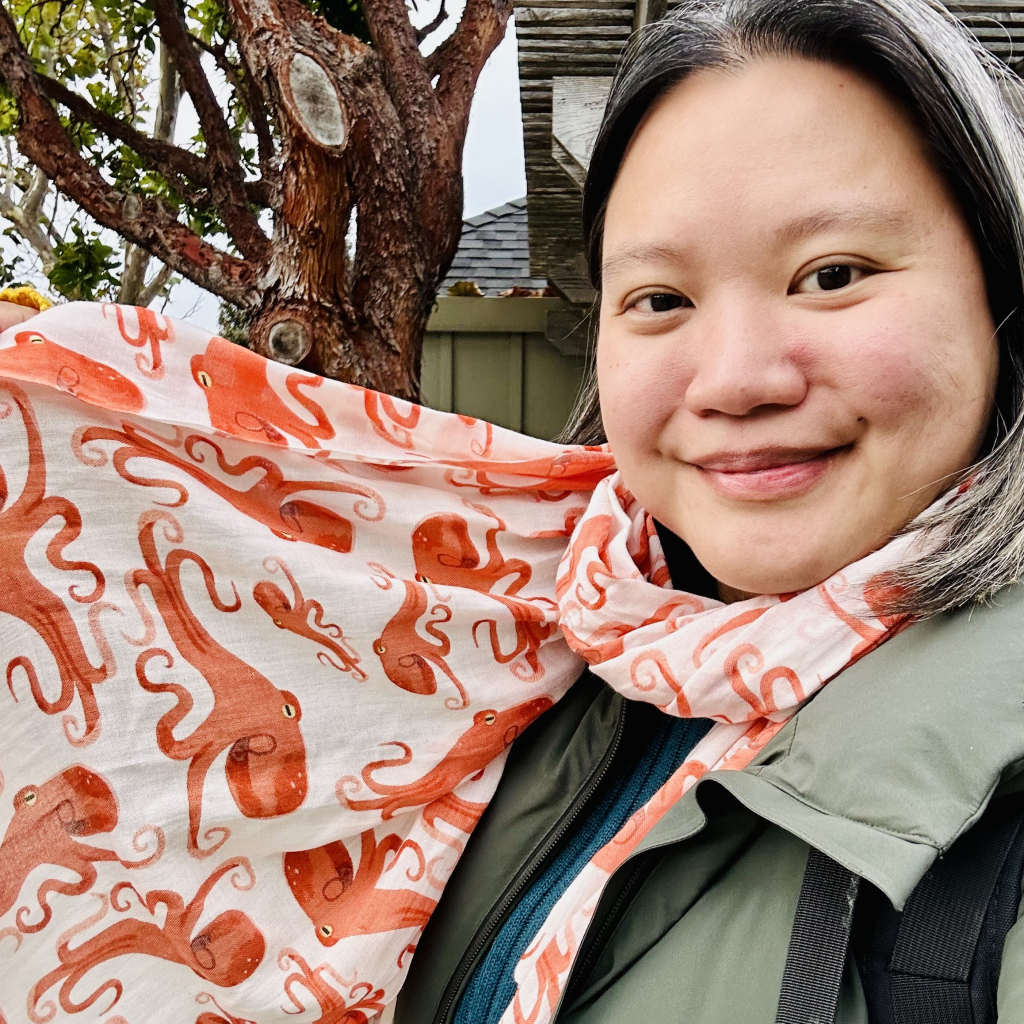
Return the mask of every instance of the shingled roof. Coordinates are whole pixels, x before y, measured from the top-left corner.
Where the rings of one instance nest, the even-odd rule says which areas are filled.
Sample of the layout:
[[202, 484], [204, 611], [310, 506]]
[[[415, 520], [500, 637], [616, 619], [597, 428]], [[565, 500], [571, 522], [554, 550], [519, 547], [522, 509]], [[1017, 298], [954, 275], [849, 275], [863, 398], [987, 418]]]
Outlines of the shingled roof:
[[527, 202], [525, 196], [465, 220], [460, 244], [449, 273], [438, 294], [444, 295], [450, 285], [457, 281], [474, 281], [485, 296], [494, 296], [515, 286], [540, 289], [547, 285], [547, 280], [530, 278]]

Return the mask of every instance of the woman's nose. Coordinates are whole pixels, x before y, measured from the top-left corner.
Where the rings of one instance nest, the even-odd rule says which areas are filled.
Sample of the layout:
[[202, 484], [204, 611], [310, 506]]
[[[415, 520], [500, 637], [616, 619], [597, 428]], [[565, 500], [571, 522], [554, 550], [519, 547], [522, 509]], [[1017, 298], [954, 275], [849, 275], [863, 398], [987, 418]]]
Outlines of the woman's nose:
[[804, 370], [798, 363], [792, 336], [764, 304], [733, 299], [716, 310], [704, 309], [696, 336], [691, 338], [694, 347], [691, 357], [694, 371], [685, 394], [685, 405], [688, 411], [700, 416], [719, 414], [737, 417], [770, 408], [793, 407], [803, 401], [808, 389], [808, 383]]

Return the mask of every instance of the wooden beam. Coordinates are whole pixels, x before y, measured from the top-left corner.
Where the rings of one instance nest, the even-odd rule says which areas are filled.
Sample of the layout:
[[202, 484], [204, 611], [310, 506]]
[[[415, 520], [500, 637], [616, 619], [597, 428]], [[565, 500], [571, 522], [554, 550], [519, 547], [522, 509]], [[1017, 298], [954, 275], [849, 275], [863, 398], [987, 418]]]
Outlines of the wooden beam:
[[581, 191], [612, 83], [612, 77], [592, 77], [560, 76], [553, 79], [552, 92], [552, 155], [554, 159]]

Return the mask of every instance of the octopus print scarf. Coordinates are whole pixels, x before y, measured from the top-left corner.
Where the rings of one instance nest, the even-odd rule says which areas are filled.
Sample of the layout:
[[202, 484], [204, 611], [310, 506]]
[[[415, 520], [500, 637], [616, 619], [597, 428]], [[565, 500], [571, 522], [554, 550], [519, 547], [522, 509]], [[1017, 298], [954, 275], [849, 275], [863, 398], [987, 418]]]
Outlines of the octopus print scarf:
[[717, 722], [683, 766], [571, 885], [516, 968], [518, 990], [502, 1020], [541, 1023], [552, 1018], [586, 922], [611, 872], [698, 776], [711, 769], [741, 768], [819, 686], [902, 626], [873, 608], [871, 578], [897, 562], [907, 541], [900, 538], [810, 592], [724, 604], [673, 590], [652, 522], [620, 483], [608, 449], [558, 446], [275, 364], [225, 340], [141, 308], [79, 303], [56, 307], [0, 335], [0, 827], [0, 1021], [233, 1024], [290, 1021], [368, 1024], [396, 997], [423, 928], [500, 777], [509, 743], [566, 692], [585, 663], [627, 697]]
[[810, 697], [836, 675], [909, 624], [908, 616], [888, 616], [881, 609], [886, 573], [920, 541], [911, 533], [899, 537], [812, 589], [795, 594], [757, 597], [731, 604], [671, 589], [668, 569], [654, 523], [614, 473], [600, 482], [560, 564], [556, 585], [562, 630], [570, 647], [590, 664], [593, 671], [626, 698], [653, 703], [666, 714], [713, 719], [715, 723], [675, 773], [591, 860], [558, 901], [516, 968], [517, 991], [500, 1024], [548, 1024], [554, 1017], [587, 926], [612, 873], [623, 864], [661, 817], [708, 771], [743, 769]]

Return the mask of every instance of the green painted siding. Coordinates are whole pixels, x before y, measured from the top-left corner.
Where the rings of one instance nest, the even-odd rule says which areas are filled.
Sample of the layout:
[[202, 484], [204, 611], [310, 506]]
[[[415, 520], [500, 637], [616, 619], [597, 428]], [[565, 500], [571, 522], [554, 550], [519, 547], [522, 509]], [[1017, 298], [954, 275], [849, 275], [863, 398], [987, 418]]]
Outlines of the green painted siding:
[[442, 299], [425, 336], [422, 370], [424, 401], [434, 408], [473, 416], [537, 437], [551, 439], [561, 431], [573, 407], [583, 376], [583, 359], [577, 356], [561, 354], [544, 336], [546, 313], [563, 305], [558, 300], [498, 298]]

